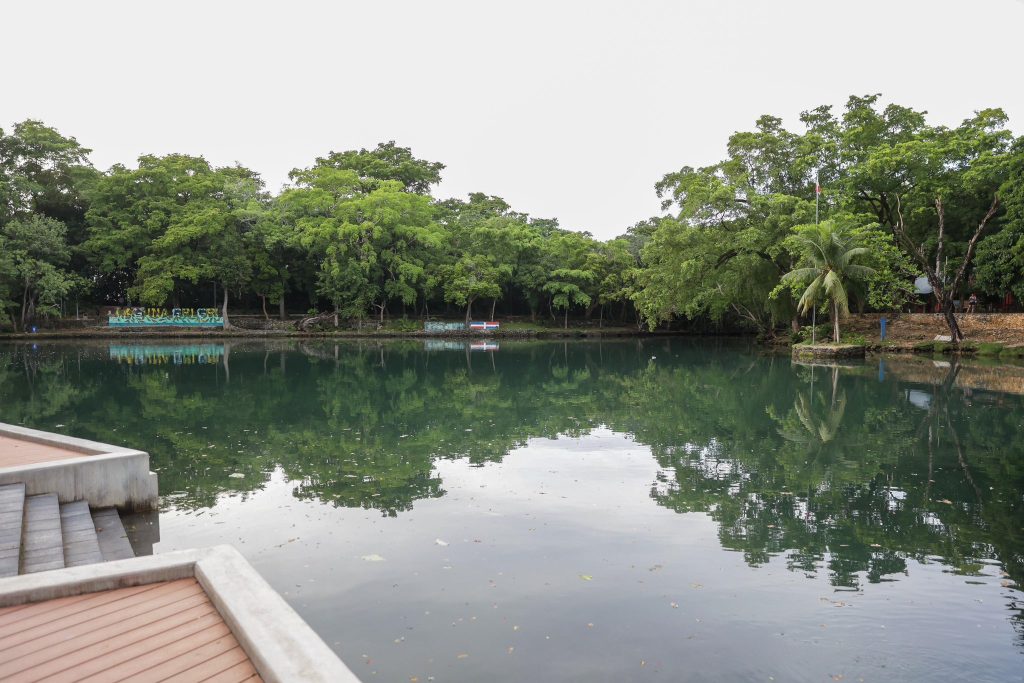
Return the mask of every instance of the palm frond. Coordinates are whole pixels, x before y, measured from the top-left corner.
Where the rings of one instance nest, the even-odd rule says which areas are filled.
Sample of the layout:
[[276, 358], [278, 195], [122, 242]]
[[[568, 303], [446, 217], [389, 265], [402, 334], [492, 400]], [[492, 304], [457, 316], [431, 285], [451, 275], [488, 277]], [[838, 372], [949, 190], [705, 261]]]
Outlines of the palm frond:
[[849, 314], [849, 305], [848, 296], [841, 280], [836, 271], [830, 270], [824, 277], [823, 283], [827, 294], [841, 315], [845, 316]]

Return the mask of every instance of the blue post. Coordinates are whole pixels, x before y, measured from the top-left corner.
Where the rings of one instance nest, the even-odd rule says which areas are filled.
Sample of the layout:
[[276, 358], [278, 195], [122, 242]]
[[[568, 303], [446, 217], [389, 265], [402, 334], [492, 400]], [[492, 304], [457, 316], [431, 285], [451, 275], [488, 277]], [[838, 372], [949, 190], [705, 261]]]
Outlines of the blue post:
[[880, 320], [880, 332], [881, 340], [886, 340], [887, 324], [887, 319], [883, 317]]

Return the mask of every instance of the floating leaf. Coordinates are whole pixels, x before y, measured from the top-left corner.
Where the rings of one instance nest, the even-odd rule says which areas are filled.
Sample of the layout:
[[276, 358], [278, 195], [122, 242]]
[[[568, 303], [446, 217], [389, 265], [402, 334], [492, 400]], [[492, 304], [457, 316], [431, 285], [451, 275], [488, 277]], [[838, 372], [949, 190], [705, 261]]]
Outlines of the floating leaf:
[[591, 575], [585, 574], [580, 574], [579, 576], [581, 580], [588, 581], [592, 581], [593, 577]]

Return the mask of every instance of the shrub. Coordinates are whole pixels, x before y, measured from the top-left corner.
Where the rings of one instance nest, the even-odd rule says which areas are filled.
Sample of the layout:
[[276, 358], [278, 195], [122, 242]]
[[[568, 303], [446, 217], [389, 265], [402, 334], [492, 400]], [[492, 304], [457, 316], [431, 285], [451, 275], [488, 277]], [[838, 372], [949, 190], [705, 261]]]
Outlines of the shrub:
[[815, 326], [810, 325], [802, 326], [799, 332], [791, 333], [791, 338], [794, 339], [794, 343], [810, 343], [812, 338], [812, 330], [815, 330], [814, 337], [816, 343], [827, 343], [831, 338], [832, 328], [830, 324], [826, 323]]

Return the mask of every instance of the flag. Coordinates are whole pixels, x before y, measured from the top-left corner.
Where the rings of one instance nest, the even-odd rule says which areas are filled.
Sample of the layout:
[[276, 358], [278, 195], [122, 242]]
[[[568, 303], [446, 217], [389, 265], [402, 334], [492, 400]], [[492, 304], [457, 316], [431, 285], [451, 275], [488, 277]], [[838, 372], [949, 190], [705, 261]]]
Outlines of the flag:
[[816, 191], [816, 195], [820, 195], [822, 191], [821, 188], [818, 177], [817, 172], [816, 174], [816, 179], [815, 177], [816, 185], [815, 189]]

